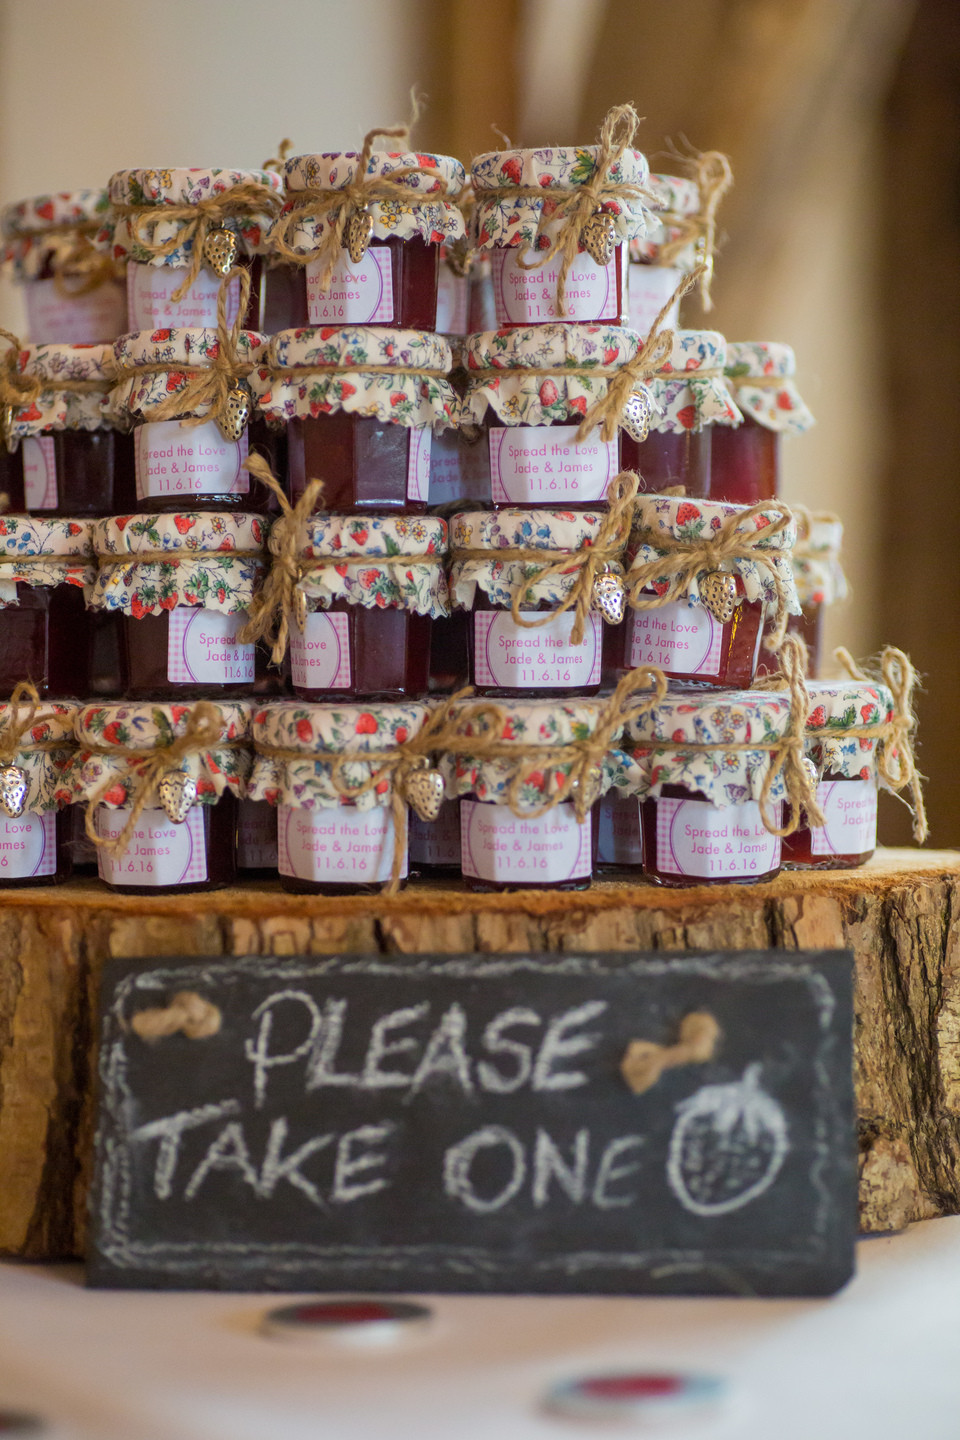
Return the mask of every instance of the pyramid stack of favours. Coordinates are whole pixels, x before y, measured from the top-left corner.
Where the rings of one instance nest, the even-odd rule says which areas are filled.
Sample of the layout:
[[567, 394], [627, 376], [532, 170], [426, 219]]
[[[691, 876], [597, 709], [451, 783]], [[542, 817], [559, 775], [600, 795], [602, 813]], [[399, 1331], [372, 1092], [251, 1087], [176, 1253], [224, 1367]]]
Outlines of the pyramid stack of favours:
[[653, 175], [634, 143], [636, 113], [622, 105], [609, 112], [596, 145], [488, 152], [471, 163], [413, 150], [406, 131], [370, 132], [360, 152], [298, 155], [252, 170], [125, 170], [102, 191], [33, 199], [3, 212], [4, 264], [24, 289], [28, 337], [8, 335], [0, 362], [0, 696], [0, 884], [53, 883], [88, 865], [110, 886], [136, 892], [214, 888], [256, 873], [308, 894], [374, 891], [420, 876], [460, 876], [470, 889], [582, 888], [608, 869], [678, 885], [767, 879], [786, 865], [861, 864], [875, 845], [878, 788], [913, 788], [919, 834], [924, 822], [912, 759], [911, 666], [899, 651], [885, 651], [880, 675], [818, 680], [822, 608], [843, 596], [839, 521], [780, 500], [781, 437], [809, 426], [789, 347], [680, 326], [682, 301], [698, 285], [708, 307], [718, 206], [731, 175], [724, 156], [694, 156], [686, 176]]

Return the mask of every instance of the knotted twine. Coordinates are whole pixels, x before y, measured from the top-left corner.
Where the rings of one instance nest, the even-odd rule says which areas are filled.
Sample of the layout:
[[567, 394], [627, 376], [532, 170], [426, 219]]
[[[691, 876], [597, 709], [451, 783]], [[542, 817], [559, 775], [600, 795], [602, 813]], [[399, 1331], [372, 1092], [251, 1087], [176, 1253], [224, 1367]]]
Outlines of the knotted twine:
[[[149, 419], [152, 423], [178, 418], [184, 429], [202, 425], [212, 416], [216, 419], [226, 411], [230, 389], [253, 373], [256, 365], [240, 356], [239, 343], [250, 292], [250, 275], [246, 269], [235, 269], [220, 282], [217, 303], [217, 348], [209, 364], [202, 367], [173, 361], [118, 367], [116, 384], [151, 374], [173, 374], [186, 377], [186, 383], [150, 409]], [[237, 315], [231, 326], [227, 320], [230, 281], [238, 278], [240, 295]], [[186, 410], [209, 412], [183, 418]]]
[[107, 282], [117, 278], [117, 271], [114, 261], [91, 243], [90, 236], [99, 232], [101, 221], [95, 220], [88, 222], [65, 222], [59, 225], [40, 228], [18, 229], [12, 239], [15, 243], [22, 239], [39, 240], [49, 255], [49, 262], [57, 293], [67, 299], [76, 299], [91, 293]]
[[721, 200], [733, 184], [733, 171], [728, 157], [718, 150], [693, 154], [687, 161], [699, 191], [700, 209], [693, 215], [679, 215], [672, 212], [661, 212], [658, 217], [662, 223], [679, 232], [676, 237], [665, 240], [660, 247], [659, 264], [669, 266], [689, 243], [694, 242], [702, 266], [702, 306], [705, 311], [710, 312], [713, 306], [711, 288], [714, 271], [716, 239], [716, 214]]
[[97, 807], [110, 789], [122, 781], [114, 774], [109, 775], [88, 798], [85, 813], [85, 831], [90, 840], [112, 858], [119, 859], [127, 848], [133, 832], [144, 810], [155, 800], [160, 781], [168, 771], [180, 769], [182, 760], [188, 756], [213, 749], [237, 748], [247, 742], [221, 738], [221, 718], [217, 707], [211, 701], [201, 700], [193, 706], [182, 734], [165, 746], [157, 746], [148, 751], [129, 746], [118, 745], [100, 746], [85, 742], [80, 749], [86, 754], [99, 754], [128, 761], [127, 777], [135, 780], [129, 817], [120, 833], [112, 839], [97, 832], [94, 821]]
[[382, 563], [429, 564], [441, 567], [444, 561], [435, 551], [381, 557], [359, 552], [340, 551], [334, 556], [308, 558], [305, 554], [304, 528], [309, 517], [315, 512], [324, 483], [321, 479], [310, 479], [295, 505], [291, 504], [264, 457], [254, 454], [245, 463], [245, 468], [277, 497], [281, 512], [271, 525], [267, 546], [272, 559], [264, 584], [254, 597], [249, 609], [249, 617], [238, 635], [243, 643], [265, 642], [271, 646], [271, 663], [280, 666], [289, 645], [291, 613], [301, 635], [305, 625], [305, 606], [297, 603], [299, 583], [306, 574], [353, 563], [365, 563], [373, 568]]
[[[572, 609], [575, 617], [570, 637], [573, 646], [583, 643], [586, 620], [591, 605], [594, 582], [599, 575], [612, 569], [617, 570], [629, 536], [639, 479], [634, 471], [622, 471], [612, 481], [608, 490], [606, 511], [593, 541], [588, 539], [578, 550], [550, 550], [532, 547], [455, 548], [451, 551], [451, 561], [479, 561], [487, 563], [516, 562], [537, 567], [537, 574], [522, 578], [514, 588], [511, 597], [511, 613], [514, 623], [523, 628], [537, 628], [550, 623], [560, 615]], [[575, 579], [555, 608], [540, 613], [528, 611], [525, 618], [521, 610], [531, 584], [561, 579], [572, 574]]]
[[[256, 181], [247, 181], [221, 193], [190, 204], [161, 204], [145, 206], [115, 205], [111, 207], [113, 216], [128, 219], [133, 240], [155, 258], [166, 258], [183, 246], [192, 245], [184, 280], [170, 296], [174, 303], [181, 301], [195, 281], [204, 263], [204, 245], [211, 231], [222, 228], [228, 219], [242, 219], [261, 214], [276, 216], [283, 206], [283, 197], [271, 187]], [[177, 230], [167, 241], [156, 240], [157, 226], [170, 223], [178, 224]]]
[[[13, 766], [18, 754], [39, 751], [67, 750], [72, 748], [70, 740], [64, 738], [36, 741], [24, 746], [24, 738], [36, 722], [41, 700], [35, 685], [29, 681], [18, 682], [5, 706], [6, 713], [0, 717], [0, 767]], [[25, 710], [21, 715], [21, 709], [25, 706]]]
[[114, 382], [110, 379], [82, 380], [67, 378], [46, 379], [23, 373], [18, 366], [20, 353], [30, 348], [13, 333], [0, 326], [0, 339], [8, 343], [0, 363], [0, 441], [9, 451], [12, 446], [12, 431], [14, 411], [32, 405], [44, 391], [78, 393], [107, 393]]
[[[419, 165], [401, 166], [387, 175], [377, 176], [367, 175], [367, 168], [377, 141], [395, 139], [409, 143], [409, 125], [371, 130], [366, 135], [352, 176], [345, 186], [336, 189], [312, 188], [292, 192], [271, 232], [271, 242], [274, 254], [293, 264], [304, 266], [316, 262], [320, 263], [319, 291], [326, 292], [330, 287], [334, 270], [344, 246], [346, 226], [354, 214], [365, 211], [370, 204], [383, 201], [410, 204], [424, 201], [424, 194], [413, 190], [403, 182], [412, 175], [423, 175], [436, 180], [439, 172], [430, 167]], [[303, 255], [291, 247], [291, 237], [304, 219], [324, 219], [328, 226], [317, 251]]]
[[[549, 216], [546, 204], [541, 207], [537, 231], [530, 249], [531, 259], [518, 258], [518, 265], [525, 270], [541, 269], [559, 254], [561, 263], [557, 281], [557, 305], [560, 316], [567, 314], [565, 288], [571, 266], [581, 249], [581, 231], [588, 220], [610, 202], [625, 200], [656, 205], [651, 193], [635, 182], [614, 182], [609, 175], [632, 145], [640, 119], [631, 104], [612, 107], [602, 123], [595, 166], [591, 178], [582, 185], [567, 187], [557, 184], [548, 186], [500, 186], [489, 197], [496, 200], [521, 198], [555, 202]], [[535, 248], [542, 236], [549, 242], [546, 250]], [[551, 241], [548, 233], [559, 221], [559, 227]], [[487, 196], [484, 191], [477, 196], [481, 205]]]
[[902, 791], [909, 788], [911, 800], [904, 800], [913, 815], [913, 838], [922, 845], [928, 837], [928, 823], [922, 789], [922, 777], [915, 763], [914, 742], [918, 722], [912, 701], [919, 677], [907, 654], [895, 646], [886, 646], [879, 657], [880, 676], [871, 675], [861, 670], [844, 647], [834, 650], [835, 657], [853, 679], [870, 684], [882, 683], [892, 694], [894, 703], [892, 719], [872, 725], [862, 725], [842, 729], [808, 729], [806, 733], [809, 739], [836, 738], [872, 739], [876, 741], [875, 753], [878, 773], [886, 788], [903, 800]]
[[[776, 652], [782, 646], [788, 620], [786, 588], [775, 563], [776, 552], [769, 552], [762, 548], [764, 542], [782, 533], [793, 523], [792, 511], [784, 502], [772, 500], [763, 502], [732, 513], [722, 521], [718, 530], [699, 540], [682, 540], [664, 531], [643, 527], [633, 531], [639, 542], [661, 552], [656, 558], [632, 567], [627, 576], [629, 605], [639, 612], [659, 608], [680, 598], [701, 574], [719, 572], [724, 561], [749, 560], [761, 566], [769, 576], [776, 594], [773, 630], [764, 639], [764, 648]], [[739, 528], [761, 514], [778, 516], [775, 521], [761, 529], [745, 530]], [[664, 591], [644, 596], [644, 590], [662, 580], [668, 581]]]

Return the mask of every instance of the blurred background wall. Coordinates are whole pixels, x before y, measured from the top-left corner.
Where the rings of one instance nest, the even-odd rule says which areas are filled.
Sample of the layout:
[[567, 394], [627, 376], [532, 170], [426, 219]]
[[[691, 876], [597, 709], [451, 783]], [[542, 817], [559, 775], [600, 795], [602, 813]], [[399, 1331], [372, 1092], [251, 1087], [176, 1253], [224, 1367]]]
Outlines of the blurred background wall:
[[[414, 138], [421, 146], [469, 157], [502, 143], [493, 125], [515, 144], [590, 142], [609, 104], [631, 99], [645, 118], [638, 141], [656, 168], [671, 169], [669, 144], [724, 150], [732, 159], [736, 184], [719, 213], [723, 240], [709, 318], [691, 304], [684, 318], [720, 329], [732, 339], [771, 338], [795, 345], [801, 389], [819, 418], [816, 430], [788, 444], [786, 498], [840, 512], [847, 526], [846, 561], [853, 594], [832, 617], [828, 639], [866, 657], [887, 640], [905, 647], [926, 676], [921, 736], [934, 844], [960, 844], [960, 788], [955, 779], [955, 717], [960, 706], [960, 402], [960, 254], [960, 0], [539, 0], [195, 0], [169, 0], [156, 8], [115, 0], [0, 0], [0, 203], [43, 191], [103, 183], [114, 169], [137, 165], [260, 165], [288, 135], [297, 151], [352, 148], [370, 127], [406, 119], [412, 85], [429, 97]], [[888, 844], [905, 840], [909, 829], [898, 805], [884, 804], [881, 831]], [[1, 285], [0, 324], [16, 329], [21, 317], [15, 292]]]

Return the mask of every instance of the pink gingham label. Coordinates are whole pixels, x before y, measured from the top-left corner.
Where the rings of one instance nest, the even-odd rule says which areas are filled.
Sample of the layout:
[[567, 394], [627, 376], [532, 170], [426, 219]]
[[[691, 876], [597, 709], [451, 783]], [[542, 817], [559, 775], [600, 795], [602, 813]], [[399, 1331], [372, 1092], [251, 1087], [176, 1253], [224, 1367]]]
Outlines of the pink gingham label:
[[608, 792], [597, 803], [598, 845], [598, 863], [628, 867], [641, 866], [643, 858], [642, 832], [640, 820], [640, 805], [638, 799], [631, 797], [622, 798], [613, 792]]
[[496, 321], [497, 325], [620, 320], [617, 296], [617, 273], [619, 265], [625, 272], [625, 246], [617, 246], [617, 253], [607, 266], [601, 266], [585, 251], [577, 255], [570, 267], [565, 285], [565, 310], [561, 315], [557, 302], [557, 284], [562, 262], [558, 255], [546, 264], [529, 270], [521, 267], [520, 260], [536, 260], [535, 252], [514, 247], [496, 248], [491, 253]]
[[[148, 808], [143, 811], [122, 854], [117, 859], [98, 849], [98, 875], [109, 884], [165, 887], [202, 882], [207, 880], [206, 842], [202, 807], [193, 806], [182, 824], [174, 824], [160, 808]], [[114, 840], [122, 833], [130, 814], [129, 808], [110, 810], [101, 806], [94, 812], [98, 836]]]
[[370, 245], [359, 264], [352, 262], [344, 249], [334, 267], [329, 286], [325, 291], [319, 288], [326, 262], [319, 259], [309, 262], [305, 267], [308, 319], [309, 325], [328, 324], [342, 324], [391, 323], [394, 318], [394, 300], [391, 252], [389, 247]]
[[[630, 328], [646, 337], [663, 306], [670, 300], [682, 277], [682, 273], [678, 268], [644, 264], [633, 264], [628, 267], [628, 303]], [[673, 328], [679, 324], [679, 300], [671, 305], [664, 323], [666, 327]]]
[[408, 429], [409, 438], [407, 482], [407, 496], [410, 500], [427, 502], [429, 497], [431, 469], [432, 431], [429, 427], [417, 427]]
[[5, 880], [30, 878], [54, 875], [57, 869], [56, 816], [54, 812], [36, 813], [27, 812], [17, 818], [0, 817], [0, 879]]
[[58, 506], [58, 489], [54, 441], [51, 436], [27, 437], [22, 442], [25, 504], [29, 513], [55, 510]]
[[469, 280], [467, 276], [456, 275], [447, 263], [441, 261], [439, 265], [435, 329], [438, 334], [458, 336], [466, 334], [469, 328]]
[[341, 612], [312, 611], [307, 613], [303, 633], [295, 626], [291, 626], [290, 647], [292, 681], [295, 686], [318, 690], [345, 689], [350, 687], [352, 679], [349, 633], [349, 617]]
[[171, 684], [253, 684], [255, 645], [240, 643], [237, 634], [247, 620], [246, 610], [230, 616], [207, 608], [179, 606], [168, 612], [168, 641], [167, 678]]
[[722, 657], [723, 627], [706, 608], [700, 605], [689, 606], [684, 602], [672, 602], [653, 609], [644, 611], [631, 611], [628, 617], [627, 650], [630, 667], [653, 664], [667, 672], [689, 674], [704, 678], [718, 679]]
[[412, 863], [436, 866], [459, 866], [461, 861], [460, 800], [451, 800], [443, 803], [436, 821], [425, 821], [411, 811], [409, 821], [409, 841], [410, 859]]
[[[352, 806], [310, 811], [282, 805], [278, 809], [278, 870], [281, 875], [328, 884], [359, 884], [382, 883], [390, 879], [393, 861], [394, 827], [391, 810], [382, 808], [360, 811]], [[408, 874], [408, 856], [405, 846], [401, 870], [401, 879]]]
[[69, 297], [60, 293], [56, 280], [52, 278], [28, 282], [23, 288], [28, 333], [31, 343], [76, 345], [106, 343], [132, 328], [127, 323], [127, 306], [124, 288], [120, 282], [107, 281], [88, 294]]
[[817, 797], [826, 819], [826, 826], [810, 828], [811, 852], [815, 855], [859, 855], [875, 849], [877, 833], [878, 792], [875, 780], [843, 780], [818, 783]]
[[237, 860], [238, 868], [251, 870], [276, 869], [278, 856], [277, 835], [277, 809], [264, 801], [240, 800], [238, 808], [238, 847]]
[[494, 503], [591, 503], [605, 498], [610, 484], [619, 471], [618, 441], [603, 442], [597, 429], [583, 444], [577, 441], [577, 425], [491, 427], [488, 434], [492, 499]]
[[509, 884], [550, 883], [590, 877], [592, 870], [590, 819], [578, 824], [572, 803], [563, 802], [540, 816], [519, 817], [507, 806], [464, 800], [461, 804], [461, 825], [462, 873], [472, 878]]
[[[660, 797], [657, 801], [656, 846], [656, 869], [662, 873], [708, 879], [739, 879], [763, 875], [780, 867], [781, 838], [768, 832], [762, 821], [758, 803], [752, 801], [721, 808], [704, 801]], [[779, 802], [774, 813], [779, 816]]]
[[480, 686], [531, 690], [587, 687], [599, 684], [602, 642], [602, 623], [598, 615], [589, 614], [586, 619], [583, 642], [575, 647], [570, 639], [575, 617], [568, 611], [535, 628], [517, 627], [509, 611], [478, 611], [473, 615], [474, 683]]
[[249, 473], [242, 467], [248, 456], [248, 438], [246, 431], [239, 441], [227, 440], [214, 420], [190, 428], [175, 420], [141, 424], [135, 432], [135, 470], [137, 499], [175, 496], [187, 499], [209, 495], [245, 494], [249, 492]]
[[[172, 298], [186, 278], [186, 268], [156, 267], [131, 261], [127, 267], [127, 299], [130, 331], [147, 330], [154, 328], [204, 327], [215, 328], [217, 324], [217, 305], [221, 278], [203, 267], [190, 287], [178, 302]], [[235, 322], [239, 308], [239, 278], [229, 282], [227, 305], [227, 321], [230, 326]]]

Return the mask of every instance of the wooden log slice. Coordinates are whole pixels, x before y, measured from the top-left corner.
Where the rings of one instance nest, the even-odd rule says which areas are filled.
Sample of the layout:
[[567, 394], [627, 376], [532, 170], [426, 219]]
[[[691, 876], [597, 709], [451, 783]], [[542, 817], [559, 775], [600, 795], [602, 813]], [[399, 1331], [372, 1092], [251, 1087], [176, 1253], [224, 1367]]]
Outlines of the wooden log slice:
[[557, 952], [851, 947], [856, 957], [856, 1082], [860, 1122], [862, 1229], [895, 1230], [916, 1219], [960, 1210], [960, 853], [889, 850], [858, 871], [783, 872], [772, 884], [677, 889], [606, 880], [583, 893], [521, 891], [506, 895], [471, 895], [454, 885], [420, 884], [394, 897], [294, 897], [268, 882], [206, 895], [131, 897], [111, 893], [95, 880], [77, 880], [57, 889], [0, 891], [0, 1252], [37, 1259], [82, 1254], [94, 1118], [96, 992], [102, 963], [108, 957], [283, 955], [354, 953]]

